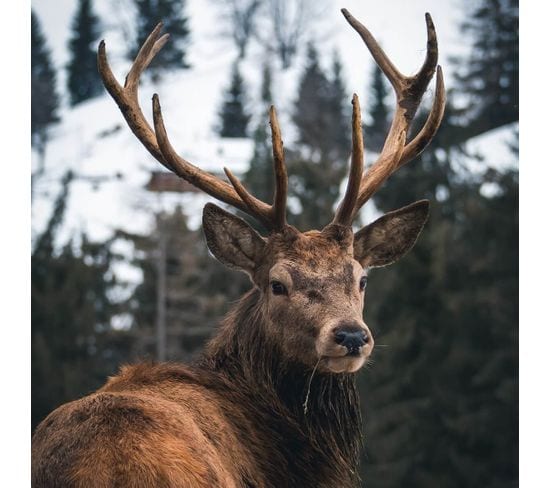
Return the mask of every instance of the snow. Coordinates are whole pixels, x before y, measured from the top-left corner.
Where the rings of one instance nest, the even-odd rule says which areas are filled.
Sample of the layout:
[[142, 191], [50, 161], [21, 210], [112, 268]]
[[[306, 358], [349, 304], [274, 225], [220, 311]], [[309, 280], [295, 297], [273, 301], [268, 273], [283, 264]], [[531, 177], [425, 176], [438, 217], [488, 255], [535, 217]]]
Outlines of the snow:
[[518, 130], [518, 122], [510, 124], [485, 133], [466, 142], [465, 147], [467, 153], [485, 156], [481, 162], [474, 159], [469, 160], [468, 169], [473, 172], [478, 172], [483, 171], [488, 167], [500, 170], [513, 167], [517, 167], [518, 163], [517, 158], [510, 150], [509, 145], [514, 142], [514, 135]]
[[[63, 240], [73, 232], [83, 230], [95, 239], [107, 239], [116, 227], [132, 232], [145, 232], [150, 224], [151, 210], [158, 209], [158, 195], [150, 195], [145, 187], [152, 171], [160, 169], [159, 165], [147, 152], [128, 129], [116, 105], [107, 95], [84, 103], [71, 110], [63, 110], [61, 123], [55, 128], [52, 139], [47, 148], [46, 175], [36, 186], [33, 208], [33, 227], [37, 230], [42, 228], [50, 214], [53, 196], [60, 190], [56, 184], [67, 170], [71, 169], [81, 177], [111, 177], [97, 188], [87, 180], [79, 178], [72, 184]], [[252, 141], [248, 139], [221, 139], [214, 137], [212, 112], [204, 109], [205, 99], [196, 96], [198, 81], [185, 72], [167, 78], [158, 90], [162, 95], [161, 103], [169, 135], [179, 153], [208, 171], [220, 171], [225, 165], [239, 175], [245, 170], [252, 153]], [[169, 195], [161, 200], [181, 202], [185, 208], [205, 199], [194, 195]], [[146, 80], [140, 92], [141, 104], [146, 114], [150, 105], [150, 97], [155, 88]], [[187, 124], [179, 123], [185, 116], [189, 117]], [[196, 215], [200, 210], [190, 209], [189, 214]], [[38, 159], [35, 154], [33, 160], [35, 167]], [[209, 80], [201, 80], [203, 87]]]
[[[141, 145], [127, 127], [115, 102], [106, 94], [71, 109], [65, 105], [61, 112], [62, 121], [53, 130], [46, 157], [46, 173], [35, 186], [32, 210], [32, 225], [34, 234], [43, 229], [49, 217], [62, 175], [70, 168], [80, 176], [71, 186], [68, 208], [60, 242], [82, 231], [97, 240], [107, 239], [117, 228], [141, 233], [151, 229], [153, 212], [180, 204], [188, 214], [191, 227], [199, 226], [201, 207], [211, 198], [198, 194], [152, 194], [145, 189], [151, 171], [159, 170], [160, 166]], [[159, 94], [168, 134], [176, 150], [190, 161], [208, 171], [221, 172], [225, 165], [238, 175], [245, 171], [254, 148], [250, 139], [220, 139], [215, 132], [223, 91], [228, 84], [231, 66], [236, 57], [236, 49], [228, 39], [221, 36], [222, 21], [213, 1], [188, 0], [186, 12], [190, 15], [192, 39], [188, 57], [193, 69], [167, 74], [156, 86], [145, 75], [140, 88], [140, 101], [144, 112], [151, 121], [151, 98], [154, 92]], [[404, 73], [413, 73], [421, 65], [425, 51], [424, 11], [430, 11], [438, 30], [441, 62], [445, 68], [447, 58], [464, 48], [459, 41], [457, 23], [461, 16], [453, 2], [396, 0], [385, 2], [383, 8], [373, 3], [349, 0], [345, 6], [379, 38], [389, 55]], [[328, 69], [335, 48], [342, 57], [344, 75], [349, 93], [357, 92], [363, 100], [372, 63], [364, 45], [339, 12], [340, 5], [330, 0], [322, 17], [311, 32], [322, 55], [322, 62]], [[95, 0], [94, 5], [103, 22], [107, 53], [115, 74], [122, 83], [130, 64], [124, 57], [127, 45], [122, 32], [131, 30], [130, 2], [126, 0]], [[32, 5], [38, 15], [58, 68], [65, 66], [68, 60], [67, 47], [71, 19], [77, 2], [68, 0], [33, 0]], [[274, 70], [273, 92], [285, 143], [290, 146], [295, 136], [290, 115], [296, 95], [297, 80], [305, 62], [302, 55], [288, 71]], [[255, 119], [253, 125], [263, 118], [267, 125], [267, 108], [257, 104], [262, 67], [266, 57], [264, 47], [252, 43], [246, 59], [241, 65]], [[506, 128], [471, 142], [478, 150], [492, 154], [491, 161], [509, 159], [505, 154], [512, 129]], [[64, 74], [61, 69], [58, 80], [61, 93]], [[33, 152], [32, 164], [35, 169], [39, 160]], [[98, 186], [90, 179], [104, 179]], [[375, 215], [374, 209], [368, 209], [368, 215]]]

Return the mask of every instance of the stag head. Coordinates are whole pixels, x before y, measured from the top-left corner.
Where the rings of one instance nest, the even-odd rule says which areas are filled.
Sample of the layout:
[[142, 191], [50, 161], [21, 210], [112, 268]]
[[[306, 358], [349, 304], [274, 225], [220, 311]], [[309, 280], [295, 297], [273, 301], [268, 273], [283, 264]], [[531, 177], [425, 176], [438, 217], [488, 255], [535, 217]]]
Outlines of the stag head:
[[[153, 96], [154, 130], [150, 127], [139, 106], [137, 90], [140, 75], [167, 40], [168, 35], [160, 36], [161, 24], [157, 26], [143, 45], [122, 87], [116, 80], [107, 62], [104, 42], [100, 44], [98, 58], [99, 70], [107, 89], [117, 103], [134, 134], [161, 164], [208, 194], [249, 214], [266, 227], [267, 236], [263, 237], [243, 220], [213, 204], [206, 204], [203, 214], [203, 225], [208, 246], [215, 257], [227, 266], [246, 272], [260, 292], [264, 331], [280, 348], [282, 354], [288, 359], [331, 373], [355, 372], [360, 369], [372, 352], [374, 344], [372, 334], [363, 320], [364, 295], [367, 269], [389, 265], [405, 254], [414, 244], [427, 219], [429, 203], [422, 200], [385, 215], [354, 233], [351, 223], [363, 205], [395, 170], [421, 153], [429, 143], [440, 125], [445, 105], [445, 93], [441, 69], [437, 65], [437, 40], [431, 17], [426, 13], [428, 42], [425, 62], [417, 75], [406, 77], [398, 71], [366, 28], [343, 8], [344, 17], [358, 33], [394, 88], [397, 102], [393, 121], [383, 148], [377, 160], [364, 173], [362, 129], [358, 97], [353, 95], [352, 140], [352, 155], [347, 189], [332, 221], [324, 229], [301, 232], [286, 222], [286, 202], [288, 182], [281, 136], [274, 107], [270, 111], [276, 186], [272, 205], [262, 202], [249, 193], [227, 168], [228, 183], [198, 168], [178, 155], [170, 143], [164, 125], [158, 95]], [[418, 134], [407, 142], [408, 131], [427, 86], [437, 70], [437, 81], [433, 105], [425, 124]]]

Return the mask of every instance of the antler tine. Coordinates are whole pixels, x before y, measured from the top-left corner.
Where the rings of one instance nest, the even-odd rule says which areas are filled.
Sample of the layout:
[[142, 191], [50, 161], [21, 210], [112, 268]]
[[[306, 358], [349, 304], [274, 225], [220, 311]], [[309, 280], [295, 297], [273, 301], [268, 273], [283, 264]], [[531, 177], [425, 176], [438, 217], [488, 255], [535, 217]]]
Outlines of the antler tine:
[[254, 217], [259, 217], [260, 212], [264, 214], [268, 212], [269, 206], [251, 196], [250, 199], [254, 201], [254, 211], [232, 186], [211, 174], [202, 170], [178, 155], [170, 143], [164, 123], [158, 95], [156, 93], [153, 97], [153, 113], [155, 132], [158, 144], [165, 159], [174, 169], [175, 173], [183, 177], [192, 184], [210, 195], [243, 211], [250, 214]]
[[401, 158], [405, 148], [406, 136], [405, 130], [399, 133], [394, 145], [394, 153], [386, 155], [382, 154], [378, 159], [369, 169], [362, 179], [358, 197], [354, 208], [353, 219], [362, 207], [372, 196], [377, 190], [389, 177], [392, 173], [398, 169]]
[[105, 42], [101, 41], [98, 51], [98, 69], [106, 88], [117, 104], [131, 130], [150, 153], [156, 159], [168, 169], [210, 195], [245, 212], [256, 218], [270, 230], [284, 228], [287, 186], [286, 171], [282, 162], [282, 146], [279, 133], [277, 146], [274, 150], [275, 160], [275, 169], [277, 177], [277, 187], [274, 206], [270, 206], [248, 193], [232, 174], [226, 170], [231, 185], [194, 165], [178, 155], [169, 141], [163, 119], [158, 96], [154, 94], [153, 103], [154, 131], [149, 124], [140, 107], [138, 97], [138, 88], [140, 76], [168, 40], [168, 34], [160, 35], [163, 23], [159, 23], [145, 41], [134, 61], [126, 77], [124, 87], [120, 85], [114, 76], [107, 60]]
[[284, 160], [284, 154], [283, 143], [276, 113], [274, 106], [270, 106], [270, 122], [272, 137], [273, 160], [275, 177], [275, 187], [274, 200], [272, 208], [272, 215], [277, 229], [282, 230], [286, 225], [286, 205], [288, 189], [288, 178], [286, 166]]
[[165, 34], [159, 38], [163, 26], [162, 22], [159, 22], [141, 47], [125, 79], [125, 88], [131, 89], [133, 94], [137, 95], [138, 84], [141, 75], [149, 65], [155, 56], [166, 43], [169, 38], [169, 34]]
[[144, 43], [126, 78], [124, 88], [119, 84], [111, 70], [106, 56], [105, 41], [101, 40], [98, 50], [98, 70], [105, 87], [117, 104], [127, 123], [132, 131], [154, 158], [170, 170], [173, 170], [165, 161], [157, 144], [155, 135], [143, 114], [138, 102], [138, 92], [137, 81], [141, 73], [149, 63], [148, 54], [152, 52], [157, 42], [159, 46], [155, 53], [163, 46], [168, 38], [157, 39], [163, 24], [159, 23]]
[[413, 140], [406, 145], [403, 154], [401, 164], [402, 165], [413, 159], [422, 153], [425, 148], [429, 145], [441, 123], [444, 113], [446, 101], [446, 97], [445, 88], [442, 70], [438, 65], [436, 77], [436, 87], [434, 101], [428, 117], [423, 127]]
[[338, 208], [332, 223], [351, 226], [353, 218], [353, 213], [359, 193], [364, 164], [364, 156], [363, 135], [361, 119], [360, 106], [358, 96], [354, 93], [352, 101], [353, 110], [352, 119], [352, 155], [349, 176], [345, 196]]
[[238, 194], [249, 209], [249, 213], [253, 215], [268, 228], [277, 231], [282, 230], [286, 225], [286, 203], [288, 188], [288, 178], [284, 158], [283, 144], [274, 106], [270, 107], [270, 122], [272, 133], [273, 159], [275, 178], [275, 188], [273, 205], [269, 206], [264, 204], [249, 193], [240, 181], [228, 168], [223, 168], [226, 174], [233, 187]]
[[416, 87], [422, 94], [426, 89], [436, 69], [438, 60], [438, 48], [437, 37], [434, 24], [430, 14], [426, 12], [425, 18], [427, 33], [427, 46], [425, 59], [423, 64], [417, 75], [415, 76], [416, 80]]
[[343, 8], [341, 11], [348, 22], [359, 34], [363, 40], [377, 64], [395, 88], [404, 77], [391, 61], [379, 45], [368, 29], [354, 17], [349, 12], [347, 9]]
[[266, 208], [257, 206], [259, 201], [248, 192], [244, 186], [232, 173], [228, 168], [224, 168], [225, 173], [236, 191], [248, 207], [265, 226], [273, 230], [278, 231], [282, 230], [286, 225], [286, 203], [288, 188], [288, 177], [284, 160], [284, 152], [280, 129], [278, 123], [275, 108], [271, 105], [270, 112], [270, 122], [272, 133], [273, 159], [275, 178], [275, 183], [274, 200], [273, 205]]
[[226, 167], [224, 167], [224, 171], [236, 192], [238, 193], [248, 208], [248, 213], [254, 216], [267, 228], [270, 229], [274, 227], [271, 217], [269, 214], [269, 206], [267, 212], [263, 208], [259, 208], [256, 202], [258, 200], [251, 195], [237, 177]]
[[[445, 92], [442, 71], [437, 65], [438, 57], [438, 51], [436, 31], [430, 15], [425, 16], [427, 32], [427, 48], [425, 60], [417, 74], [409, 77], [401, 74], [389, 59], [367, 28], [351, 15], [345, 8], [341, 10], [348, 23], [359, 33], [377, 64], [391, 83], [395, 91], [397, 103], [393, 120], [381, 153], [376, 161], [363, 176], [360, 184], [359, 193], [351, 217], [347, 220], [351, 222], [359, 210], [392, 173], [422, 152], [432, 139], [442, 120], [445, 103]], [[412, 141], [406, 144], [407, 134], [422, 98], [437, 68], [437, 79], [435, 99], [427, 120], [420, 132]]]

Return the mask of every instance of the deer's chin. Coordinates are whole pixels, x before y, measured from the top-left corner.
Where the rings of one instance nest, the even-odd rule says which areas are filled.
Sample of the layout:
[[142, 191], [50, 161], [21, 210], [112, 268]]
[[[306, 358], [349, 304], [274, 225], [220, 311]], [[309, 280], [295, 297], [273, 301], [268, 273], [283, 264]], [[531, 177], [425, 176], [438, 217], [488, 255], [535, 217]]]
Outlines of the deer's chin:
[[326, 372], [337, 373], [353, 373], [358, 371], [365, 363], [368, 356], [344, 356], [340, 357], [324, 357], [321, 363], [323, 368]]

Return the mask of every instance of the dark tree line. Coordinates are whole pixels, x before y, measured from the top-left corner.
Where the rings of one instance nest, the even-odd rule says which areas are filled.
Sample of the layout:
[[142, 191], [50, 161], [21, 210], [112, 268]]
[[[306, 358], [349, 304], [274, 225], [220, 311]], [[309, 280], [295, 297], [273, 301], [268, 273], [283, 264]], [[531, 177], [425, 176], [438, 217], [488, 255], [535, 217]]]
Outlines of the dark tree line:
[[220, 119], [221, 123], [218, 132], [221, 137], [232, 138], [241, 138], [247, 136], [248, 126], [251, 116], [248, 112], [246, 93], [246, 87], [237, 62], [235, 62], [232, 67], [230, 84], [225, 93], [220, 113]]
[[68, 173], [62, 181], [62, 189], [54, 205], [52, 215], [46, 227], [36, 239], [31, 256], [31, 299], [32, 421], [33, 427], [55, 408], [65, 402], [82, 396], [94, 390], [129, 357], [129, 342], [126, 334], [111, 327], [112, 318], [121, 311], [110, 295], [118, 283], [112, 271], [112, 265], [116, 257], [111, 249], [111, 242], [91, 242], [84, 233], [70, 240], [59, 249], [57, 243], [59, 230], [64, 218], [72, 175]]
[[80, 0], [72, 24], [72, 30], [69, 45], [70, 60], [67, 69], [67, 88], [69, 93], [71, 105], [76, 105], [103, 93], [103, 86], [97, 70], [97, 47], [101, 33], [99, 18], [94, 14], [91, 0]]
[[[66, 67], [67, 76], [66, 89], [68, 102], [74, 106], [104, 93], [103, 85], [97, 70], [97, 48], [102, 32], [102, 25], [99, 17], [95, 14], [92, 0], [79, 0], [71, 24], [71, 33], [68, 46], [69, 54], [69, 61]], [[157, 79], [163, 71], [178, 68], [184, 69], [190, 67], [187, 60], [190, 37], [187, 17], [185, 13], [186, 0], [133, 0], [137, 25], [135, 38], [128, 56], [133, 60], [139, 48], [158, 22], [162, 21], [171, 39], [156, 57], [149, 69]], [[61, 97], [56, 85], [57, 79], [56, 69], [52, 61], [50, 52], [37, 15], [31, 10], [31, 143], [39, 154], [42, 162], [52, 126], [59, 121], [59, 111], [61, 103]]]
[[155, 341], [157, 319], [158, 291], [157, 285], [159, 265], [159, 259], [164, 260], [165, 280], [165, 301], [167, 333], [166, 359], [176, 361], [189, 360], [195, 356], [215, 330], [219, 319], [228, 309], [228, 301], [237, 299], [246, 289], [246, 280], [235, 280], [232, 273], [226, 270], [220, 270], [210, 256], [204, 243], [201, 230], [190, 230], [187, 225], [187, 219], [180, 206], [170, 212], [164, 212], [156, 216], [151, 233], [147, 235], [134, 235], [119, 231], [118, 237], [131, 242], [135, 249], [134, 265], [142, 271], [143, 279], [124, 305], [125, 310], [132, 316], [133, 352], [136, 357], [152, 360], [156, 358]]
[[185, 13], [186, 0], [133, 0], [136, 11], [136, 17], [137, 31], [133, 46], [129, 54], [129, 59], [134, 59], [145, 40], [159, 22], [163, 22], [164, 32], [170, 33], [170, 40], [155, 57], [147, 71], [153, 74], [153, 77], [159, 77], [162, 72], [172, 69], [185, 69], [190, 67], [187, 57], [187, 50], [189, 46], [190, 39], [189, 20]]
[[[518, 120], [517, 94], [517, 2], [480, 0], [466, 25], [473, 42], [470, 56], [460, 62], [442, 127], [427, 152], [398, 171], [373, 198], [379, 210], [389, 211], [421, 197], [428, 197], [432, 203], [430, 220], [413, 251], [405, 259], [385, 270], [371, 273], [367, 295], [366, 319], [373, 328], [381, 346], [375, 353], [373, 367], [361, 377], [366, 419], [366, 453], [363, 466], [363, 476], [368, 487], [484, 486], [488, 487], [517, 486], [518, 471], [518, 176], [516, 167], [500, 170], [488, 169], [480, 174], [471, 174], [460, 161], [465, 157], [463, 144], [471, 137]], [[372, 125], [367, 129], [377, 135], [387, 129], [388, 117], [381, 103], [371, 106]], [[374, 76], [372, 91], [382, 93], [380, 80]], [[495, 189], [491, 194], [484, 190], [489, 186]], [[461, 106], [465, 97], [470, 102]]]
[[31, 143], [43, 159], [50, 126], [59, 120], [58, 111], [60, 101], [56, 86], [56, 73], [51, 59], [51, 55], [38, 18], [35, 13], [31, 11], [31, 125]]

